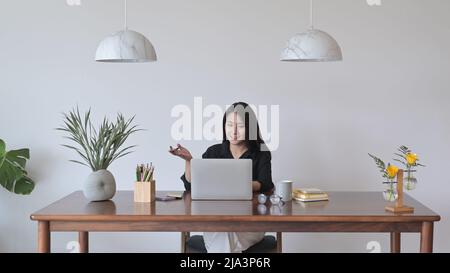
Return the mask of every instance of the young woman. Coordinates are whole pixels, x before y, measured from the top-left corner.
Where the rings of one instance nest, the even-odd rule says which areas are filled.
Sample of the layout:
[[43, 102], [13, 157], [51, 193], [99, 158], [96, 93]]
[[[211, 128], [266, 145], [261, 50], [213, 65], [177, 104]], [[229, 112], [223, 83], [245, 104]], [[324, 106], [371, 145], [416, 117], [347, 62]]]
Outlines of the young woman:
[[[253, 177], [252, 186], [254, 192], [268, 192], [272, 190], [274, 186], [271, 174], [271, 154], [265, 145], [261, 137], [258, 123], [255, 114], [249, 105], [243, 102], [236, 102], [225, 113], [223, 119], [223, 142], [209, 147], [201, 158], [252, 159], [253, 167]], [[229, 253], [234, 252], [241, 252], [262, 240], [264, 237], [264, 232], [205, 232], [204, 237], [205, 245], [208, 252], [216, 253], [221, 252]], [[181, 178], [187, 191], [190, 191], [191, 171], [190, 163], [192, 156], [188, 149], [178, 144], [174, 149], [171, 145], [169, 152], [185, 160], [185, 172]]]

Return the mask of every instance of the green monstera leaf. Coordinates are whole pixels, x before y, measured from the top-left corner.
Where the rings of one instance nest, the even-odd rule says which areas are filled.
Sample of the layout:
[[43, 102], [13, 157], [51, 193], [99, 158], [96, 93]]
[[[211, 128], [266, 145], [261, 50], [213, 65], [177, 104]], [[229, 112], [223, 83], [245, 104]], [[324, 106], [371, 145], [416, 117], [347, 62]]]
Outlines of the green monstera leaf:
[[26, 195], [31, 193], [34, 188], [34, 181], [30, 178], [29, 178], [25, 169], [26, 160], [30, 158], [29, 149], [22, 149], [18, 150], [6, 151], [6, 145], [4, 141], [0, 139], [0, 184], [6, 189], [11, 192], [18, 194], [22, 194]]

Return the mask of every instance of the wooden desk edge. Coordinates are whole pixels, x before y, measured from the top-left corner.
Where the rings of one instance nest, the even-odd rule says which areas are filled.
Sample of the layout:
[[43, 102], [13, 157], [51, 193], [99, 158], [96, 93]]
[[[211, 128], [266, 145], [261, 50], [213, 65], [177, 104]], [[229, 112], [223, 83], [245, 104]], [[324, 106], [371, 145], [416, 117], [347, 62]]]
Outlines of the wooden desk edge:
[[353, 216], [343, 215], [311, 216], [307, 215], [289, 216], [262, 215], [258, 216], [238, 216], [216, 215], [162, 215], [158, 216], [150, 215], [116, 215], [112, 216], [106, 215], [43, 215], [33, 214], [29, 217], [34, 221], [75, 221], [86, 222], [90, 221], [111, 222], [140, 222], [144, 221], [163, 222], [184, 222], [188, 221], [193, 222], [206, 222], [217, 221], [240, 222], [265, 222], [269, 221], [282, 222], [364, 222], [378, 222], [382, 223], [391, 222], [438, 222], [441, 218], [439, 215], [431, 216], [399, 215], [385, 216]]

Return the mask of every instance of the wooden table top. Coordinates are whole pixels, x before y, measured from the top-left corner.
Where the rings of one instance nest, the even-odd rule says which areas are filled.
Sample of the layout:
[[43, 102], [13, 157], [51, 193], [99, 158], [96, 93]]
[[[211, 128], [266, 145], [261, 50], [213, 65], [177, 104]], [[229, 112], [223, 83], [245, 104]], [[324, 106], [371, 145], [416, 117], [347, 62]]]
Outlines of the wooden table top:
[[[81, 191], [77, 191], [32, 214], [30, 219], [42, 221], [171, 221], [175, 222], [190, 221], [252, 221], [307, 222], [405, 222], [440, 221], [440, 216], [410, 196], [405, 195], [404, 204], [414, 207], [415, 211], [411, 214], [396, 214], [385, 211], [386, 202], [383, 198], [381, 192], [328, 192], [330, 201], [306, 203], [294, 201], [288, 202], [283, 206], [274, 206], [269, 202], [264, 205], [258, 205], [255, 197], [253, 201], [192, 201], [188, 192], [184, 193], [183, 199], [171, 201], [157, 201], [153, 203], [134, 203], [133, 198], [133, 191], [118, 191], [112, 200], [100, 202], [88, 202]], [[164, 196], [168, 192], [158, 192], [157, 195]]]

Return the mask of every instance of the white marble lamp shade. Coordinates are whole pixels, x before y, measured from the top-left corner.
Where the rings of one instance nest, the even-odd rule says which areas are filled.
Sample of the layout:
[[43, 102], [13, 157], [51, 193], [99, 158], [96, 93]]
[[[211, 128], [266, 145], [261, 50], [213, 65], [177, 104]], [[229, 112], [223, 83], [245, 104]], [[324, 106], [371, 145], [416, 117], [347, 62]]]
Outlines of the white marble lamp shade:
[[144, 62], [152, 62], [157, 60], [155, 49], [149, 40], [143, 35], [135, 31], [130, 30], [125, 30], [119, 31], [102, 40], [97, 49], [96, 54], [96, 61], [101, 62], [127, 63]]
[[336, 40], [331, 36], [325, 32], [317, 29], [311, 29], [304, 33], [297, 34], [289, 40], [286, 47], [281, 55], [281, 61], [306, 62], [316, 62], [339, 61], [343, 60], [341, 49]]

